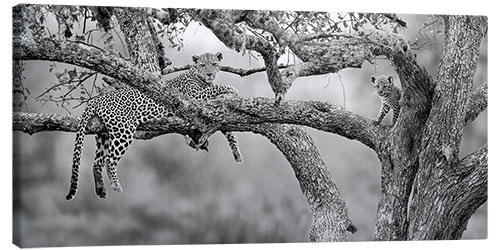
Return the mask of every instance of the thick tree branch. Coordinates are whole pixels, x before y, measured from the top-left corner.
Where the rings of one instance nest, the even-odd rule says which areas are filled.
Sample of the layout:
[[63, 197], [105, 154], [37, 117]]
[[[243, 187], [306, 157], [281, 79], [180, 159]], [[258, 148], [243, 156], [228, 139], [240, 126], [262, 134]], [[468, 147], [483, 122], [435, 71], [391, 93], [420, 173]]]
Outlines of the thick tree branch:
[[[427, 147], [435, 147], [445, 149], [450, 152], [443, 152], [449, 160], [457, 159], [461, 139], [466, 119], [466, 111], [467, 104], [480, 55], [479, 50], [484, 30], [484, 18], [480, 17], [466, 16], [451, 16], [445, 18], [445, 44], [443, 50], [437, 82], [436, 92], [433, 97], [432, 103], [432, 109], [426, 126], [425, 139]], [[445, 134], [440, 130], [435, 129], [435, 124], [440, 124], [444, 127], [449, 128]], [[462, 38], [467, 36], [467, 40]]]
[[[13, 112], [13, 131], [20, 131], [31, 135], [36, 133], [53, 131], [72, 132], [76, 132], [77, 131], [80, 120], [79, 118], [71, 115], [67, 115], [40, 113], [35, 113]], [[191, 124], [177, 117], [172, 116], [153, 122], [145, 123], [140, 125], [134, 137], [136, 139], [148, 140], [160, 135], [171, 133], [189, 134], [196, 133]], [[101, 133], [106, 131], [104, 124], [99, 119], [95, 117], [89, 123], [86, 130], [86, 134], [94, 134]]]
[[[488, 155], [487, 144], [485, 144], [475, 152], [465, 157], [462, 160], [457, 168], [457, 180], [453, 183], [458, 183], [458, 185], [450, 185], [453, 187], [449, 189], [450, 196], [461, 197], [457, 200], [452, 198], [450, 216], [452, 218], [460, 218], [451, 226], [453, 230], [449, 230], [451, 235], [444, 238], [457, 239], [461, 239], [463, 232], [466, 230], [469, 219], [475, 213], [477, 209], [487, 201], [487, 181]], [[459, 171], [463, 169], [467, 171]]]
[[[412, 207], [410, 216], [415, 216], [422, 210], [430, 209], [432, 211], [427, 218], [421, 218], [411, 217], [409, 235], [411, 240], [438, 239], [460, 239], [467, 226], [467, 222], [477, 209], [487, 201], [487, 170], [488, 166], [487, 143], [475, 152], [465, 157], [457, 164], [450, 169], [449, 173], [443, 183], [437, 199], [436, 197], [432, 204], [427, 203], [425, 208]], [[436, 190], [427, 190], [430, 194], [435, 194]], [[422, 225], [422, 221], [428, 222]]]
[[[474, 152], [462, 158], [459, 164], [454, 170], [454, 175], [463, 186], [474, 185], [478, 184], [481, 185], [486, 185], [487, 170], [488, 162], [488, 146], [487, 143]], [[481, 180], [481, 183], [476, 183], [462, 182], [467, 178], [474, 175], [482, 176], [485, 180]], [[486, 196], [486, 192], [482, 194]]]
[[[284, 123], [308, 126], [320, 130], [338, 134], [347, 138], [357, 140], [373, 149], [378, 142], [379, 128], [373, 125], [371, 120], [362, 116], [357, 115], [345, 109], [339, 105], [320, 101], [297, 101], [295, 100], [283, 101], [277, 108], [270, 99], [264, 98], [244, 98], [240, 97], [223, 100], [218, 99], [209, 101], [205, 109], [200, 114], [205, 120], [220, 124], [226, 125], [230, 128], [230, 124], [241, 123], [255, 124], [256, 123]], [[218, 110], [216, 114], [211, 110]]]
[[253, 132], [266, 136], [284, 155], [290, 163], [311, 208], [313, 215], [313, 220], [310, 233], [310, 237], [312, 241], [344, 241], [347, 239], [346, 230], [354, 233], [357, 229], [348, 217], [346, 205], [330, 174], [321, 158], [317, 149], [310, 136], [302, 129], [298, 127], [286, 125], [278, 126], [271, 126], [267, 123], [254, 126]]
[[[210, 100], [206, 102], [194, 102], [189, 105], [188, 109], [195, 109], [197, 119], [215, 126], [219, 129], [231, 131], [247, 131], [251, 130], [253, 124], [272, 123], [284, 123], [308, 126], [320, 130], [338, 134], [347, 138], [359, 141], [369, 147], [374, 149], [379, 140], [380, 128], [372, 124], [371, 120], [362, 116], [357, 115], [335, 104], [319, 101], [285, 101], [278, 107], [274, 106], [274, 102], [266, 98], [252, 98], [234, 97], [234, 98]], [[48, 117], [44, 116], [42, 120], [37, 120], [36, 116], [29, 119], [35, 119], [32, 123], [38, 126], [30, 125], [26, 128], [19, 127], [15, 130], [27, 130], [24, 132], [31, 133], [45, 131], [49, 131], [59, 126], [65, 121], [62, 116], [54, 120], [50, 120], [50, 114]], [[169, 126], [172, 118], [168, 118], [168, 122], [160, 121], [157, 123], [150, 123], [148, 127], [141, 130], [152, 130], [163, 131], [162, 126]], [[181, 124], [188, 126], [187, 122], [183, 121]], [[43, 125], [49, 124], [53, 121], [54, 125]], [[180, 121], [178, 117], [175, 121]], [[179, 123], [174, 122], [174, 125]]]
[[482, 113], [487, 107], [488, 106], [487, 97], [488, 97], [487, 90], [488, 86], [486, 82], [477, 87], [474, 91], [472, 91], [468, 98], [467, 103], [466, 109], [465, 124], [468, 124], [476, 119], [478, 115]]

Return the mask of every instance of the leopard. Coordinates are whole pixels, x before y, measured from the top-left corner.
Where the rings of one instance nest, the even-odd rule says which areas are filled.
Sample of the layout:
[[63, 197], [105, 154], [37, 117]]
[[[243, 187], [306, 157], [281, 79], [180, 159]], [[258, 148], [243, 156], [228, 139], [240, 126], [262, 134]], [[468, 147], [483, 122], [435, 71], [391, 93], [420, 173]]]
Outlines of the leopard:
[[[80, 122], [77, 129], [73, 157], [70, 189], [66, 197], [67, 200], [71, 200], [77, 195], [80, 161], [87, 123], [96, 116], [105, 126], [105, 132], [97, 133], [95, 137], [96, 143], [96, 150], [93, 165], [95, 192], [99, 198], [106, 198], [107, 192], [103, 178], [103, 168], [105, 167], [112, 189], [121, 193], [123, 189], [117, 175], [116, 166], [132, 142], [134, 133], [140, 124], [173, 115], [173, 111], [166, 108], [136, 89], [127, 86], [106, 92], [89, 101], [80, 118]], [[219, 65], [223, 57], [221, 52], [214, 53], [207, 53], [192, 56], [193, 63], [189, 70], [171, 79], [165, 80], [165, 85], [178, 91], [188, 99], [201, 100], [206, 100], [224, 96], [238, 95], [237, 89], [230, 85], [218, 84], [213, 82], [219, 70]], [[234, 158], [237, 163], [242, 163], [243, 159], [236, 138], [232, 132], [222, 131], [228, 142]], [[186, 136], [189, 145], [193, 147], [193, 140]], [[206, 144], [197, 148], [206, 149]]]
[[393, 76], [386, 76], [382, 75], [378, 76], [373, 76], [373, 74], [370, 78], [372, 84], [381, 100], [382, 105], [378, 115], [377, 120], [373, 123], [380, 124], [384, 118], [389, 112], [391, 110], [393, 111], [392, 122], [391, 126], [394, 126], [398, 119], [400, 112], [401, 89], [395, 84]]

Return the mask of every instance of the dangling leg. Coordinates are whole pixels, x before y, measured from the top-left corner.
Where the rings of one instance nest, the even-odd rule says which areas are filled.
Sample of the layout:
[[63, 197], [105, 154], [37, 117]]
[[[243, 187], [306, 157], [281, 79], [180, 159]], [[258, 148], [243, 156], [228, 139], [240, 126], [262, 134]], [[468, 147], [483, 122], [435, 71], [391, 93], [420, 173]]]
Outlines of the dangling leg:
[[238, 143], [232, 132], [224, 131], [221, 132], [225, 135], [231, 150], [234, 158], [237, 163], [242, 163], [243, 161], [243, 157], [239, 149]]
[[109, 147], [107, 147], [108, 152], [107, 153], [106, 164], [108, 177], [111, 183], [111, 188], [119, 192], [123, 190], [120, 183], [118, 178], [117, 173], [116, 167], [120, 159], [122, 158], [129, 146], [132, 142], [132, 137], [135, 131], [135, 126], [133, 129], [129, 128], [125, 128], [123, 133], [110, 133], [109, 142]]
[[106, 198], [107, 192], [106, 194], [106, 189], [103, 178], [103, 169], [105, 164], [106, 154], [106, 140], [108, 140], [108, 134], [99, 134], [95, 136], [96, 142], [96, 150], [95, 157], [93, 165], [93, 172], [95, 185], [95, 189], [96, 195], [100, 198]]

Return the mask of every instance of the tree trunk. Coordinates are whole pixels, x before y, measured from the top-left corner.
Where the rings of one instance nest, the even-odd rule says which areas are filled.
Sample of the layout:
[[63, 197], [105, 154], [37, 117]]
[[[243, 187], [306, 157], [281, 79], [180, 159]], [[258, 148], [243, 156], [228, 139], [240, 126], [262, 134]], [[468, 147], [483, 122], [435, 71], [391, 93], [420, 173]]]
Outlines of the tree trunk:
[[467, 115], [467, 105], [479, 57], [479, 49], [481, 41], [486, 32], [486, 18], [470, 16], [450, 16], [445, 18], [445, 43], [442, 54], [436, 89], [432, 101], [432, 108], [423, 134], [419, 157], [420, 166], [415, 185], [415, 189], [410, 208], [410, 224], [409, 239], [416, 240], [447, 239], [459, 239], [466, 227], [468, 219], [477, 208], [486, 201], [486, 178], [487, 144], [476, 152], [460, 161], [458, 154]]
[[[377, 224], [374, 236], [375, 240], [410, 240], [459, 239], [466, 227], [466, 223], [474, 211], [486, 201], [486, 187], [487, 145], [460, 161], [457, 156], [464, 125], [468, 122], [468, 115], [474, 115], [469, 106], [482, 105], [468, 99], [481, 94], [485, 87], [481, 87], [474, 95], [470, 94], [478, 60], [480, 42], [485, 33], [485, 20], [481, 17], [459, 16], [445, 17], [445, 44], [442, 55], [437, 84], [433, 84], [426, 72], [408, 72], [408, 67], [394, 59], [396, 70], [401, 80], [403, 92], [401, 116], [395, 126], [388, 130], [387, 137], [382, 137], [378, 152], [382, 165], [382, 194], [377, 214]], [[411, 62], [408, 57], [404, 62]]]

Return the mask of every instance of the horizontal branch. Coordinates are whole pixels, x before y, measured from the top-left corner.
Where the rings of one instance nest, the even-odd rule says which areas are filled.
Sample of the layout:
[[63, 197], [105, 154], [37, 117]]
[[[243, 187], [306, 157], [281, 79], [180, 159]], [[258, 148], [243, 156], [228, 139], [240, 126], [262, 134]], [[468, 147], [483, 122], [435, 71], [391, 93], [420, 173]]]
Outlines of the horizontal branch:
[[198, 114], [206, 121], [217, 124], [229, 130], [237, 130], [239, 125], [244, 124], [277, 123], [303, 125], [323, 131], [337, 134], [347, 138], [359, 141], [369, 147], [374, 149], [378, 141], [379, 129], [377, 126], [373, 125], [371, 120], [367, 118], [353, 113], [336, 104], [320, 101], [305, 101], [291, 100], [283, 101], [279, 106], [275, 106], [274, 101], [268, 98], [251, 98], [236, 97], [228, 99], [216, 99], [207, 101], [204, 109]]
[[[242, 77], [248, 76], [253, 74], [262, 72], [266, 72], [266, 67], [264, 67], [249, 69], [236, 68], [228, 66], [220, 66], [220, 70], [225, 72], [232, 73], [238, 75]], [[290, 66], [281, 65], [277, 66], [281, 69], [285, 69], [286, 68]]]
[[[20, 131], [32, 135], [36, 133], [50, 131], [73, 132], [77, 131], [80, 120], [78, 117], [70, 115], [53, 114], [43, 113], [35, 113], [13, 112], [13, 131]], [[160, 135], [171, 133], [189, 134], [193, 132], [191, 124], [176, 117], [168, 117], [158, 121], [141, 124], [137, 129], [137, 131], [133, 138], [137, 139], [148, 140]], [[95, 116], [88, 124], [86, 130], [86, 134], [94, 134], [101, 133], [106, 131], [104, 124], [98, 119]]]
[[[266, 98], [250, 98], [236, 97], [225, 99], [219, 98], [202, 103], [194, 102], [187, 109], [194, 109], [198, 119], [221, 130], [234, 131], [252, 131], [255, 124], [271, 123], [305, 125], [323, 131], [337, 134], [347, 138], [359, 141], [371, 148], [375, 148], [378, 140], [379, 128], [372, 124], [371, 120], [351, 112], [338, 105], [320, 101], [284, 101], [280, 106], [276, 107], [273, 100]], [[14, 113], [13, 117], [15, 130], [23, 131], [30, 134], [42, 131], [65, 131], [72, 132], [76, 131], [78, 119], [72, 116], [67, 116], [52, 114], [36, 114]], [[171, 117], [141, 125], [137, 130], [162, 132], [160, 134], [176, 132], [186, 134], [193, 133], [192, 124], [176, 117]], [[96, 133], [102, 131], [102, 125], [96, 125], [88, 128], [90, 133]]]
[[[219, 66], [220, 72], [221, 71], [238, 75], [242, 77], [245, 77], [256, 73], [265, 72], [267, 68], [263, 67], [250, 69], [236, 68], [229, 66], [228, 66], [223, 65]], [[193, 66], [189, 65], [184, 65], [186, 66], [177, 67], [173, 67], [167, 68], [163, 70], [162, 75], [166, 75], [177, 72], [182, 71], [188, 70]], [[280, 65], [279, 68], [282, 69], [289, 67], [290, 66]]]

